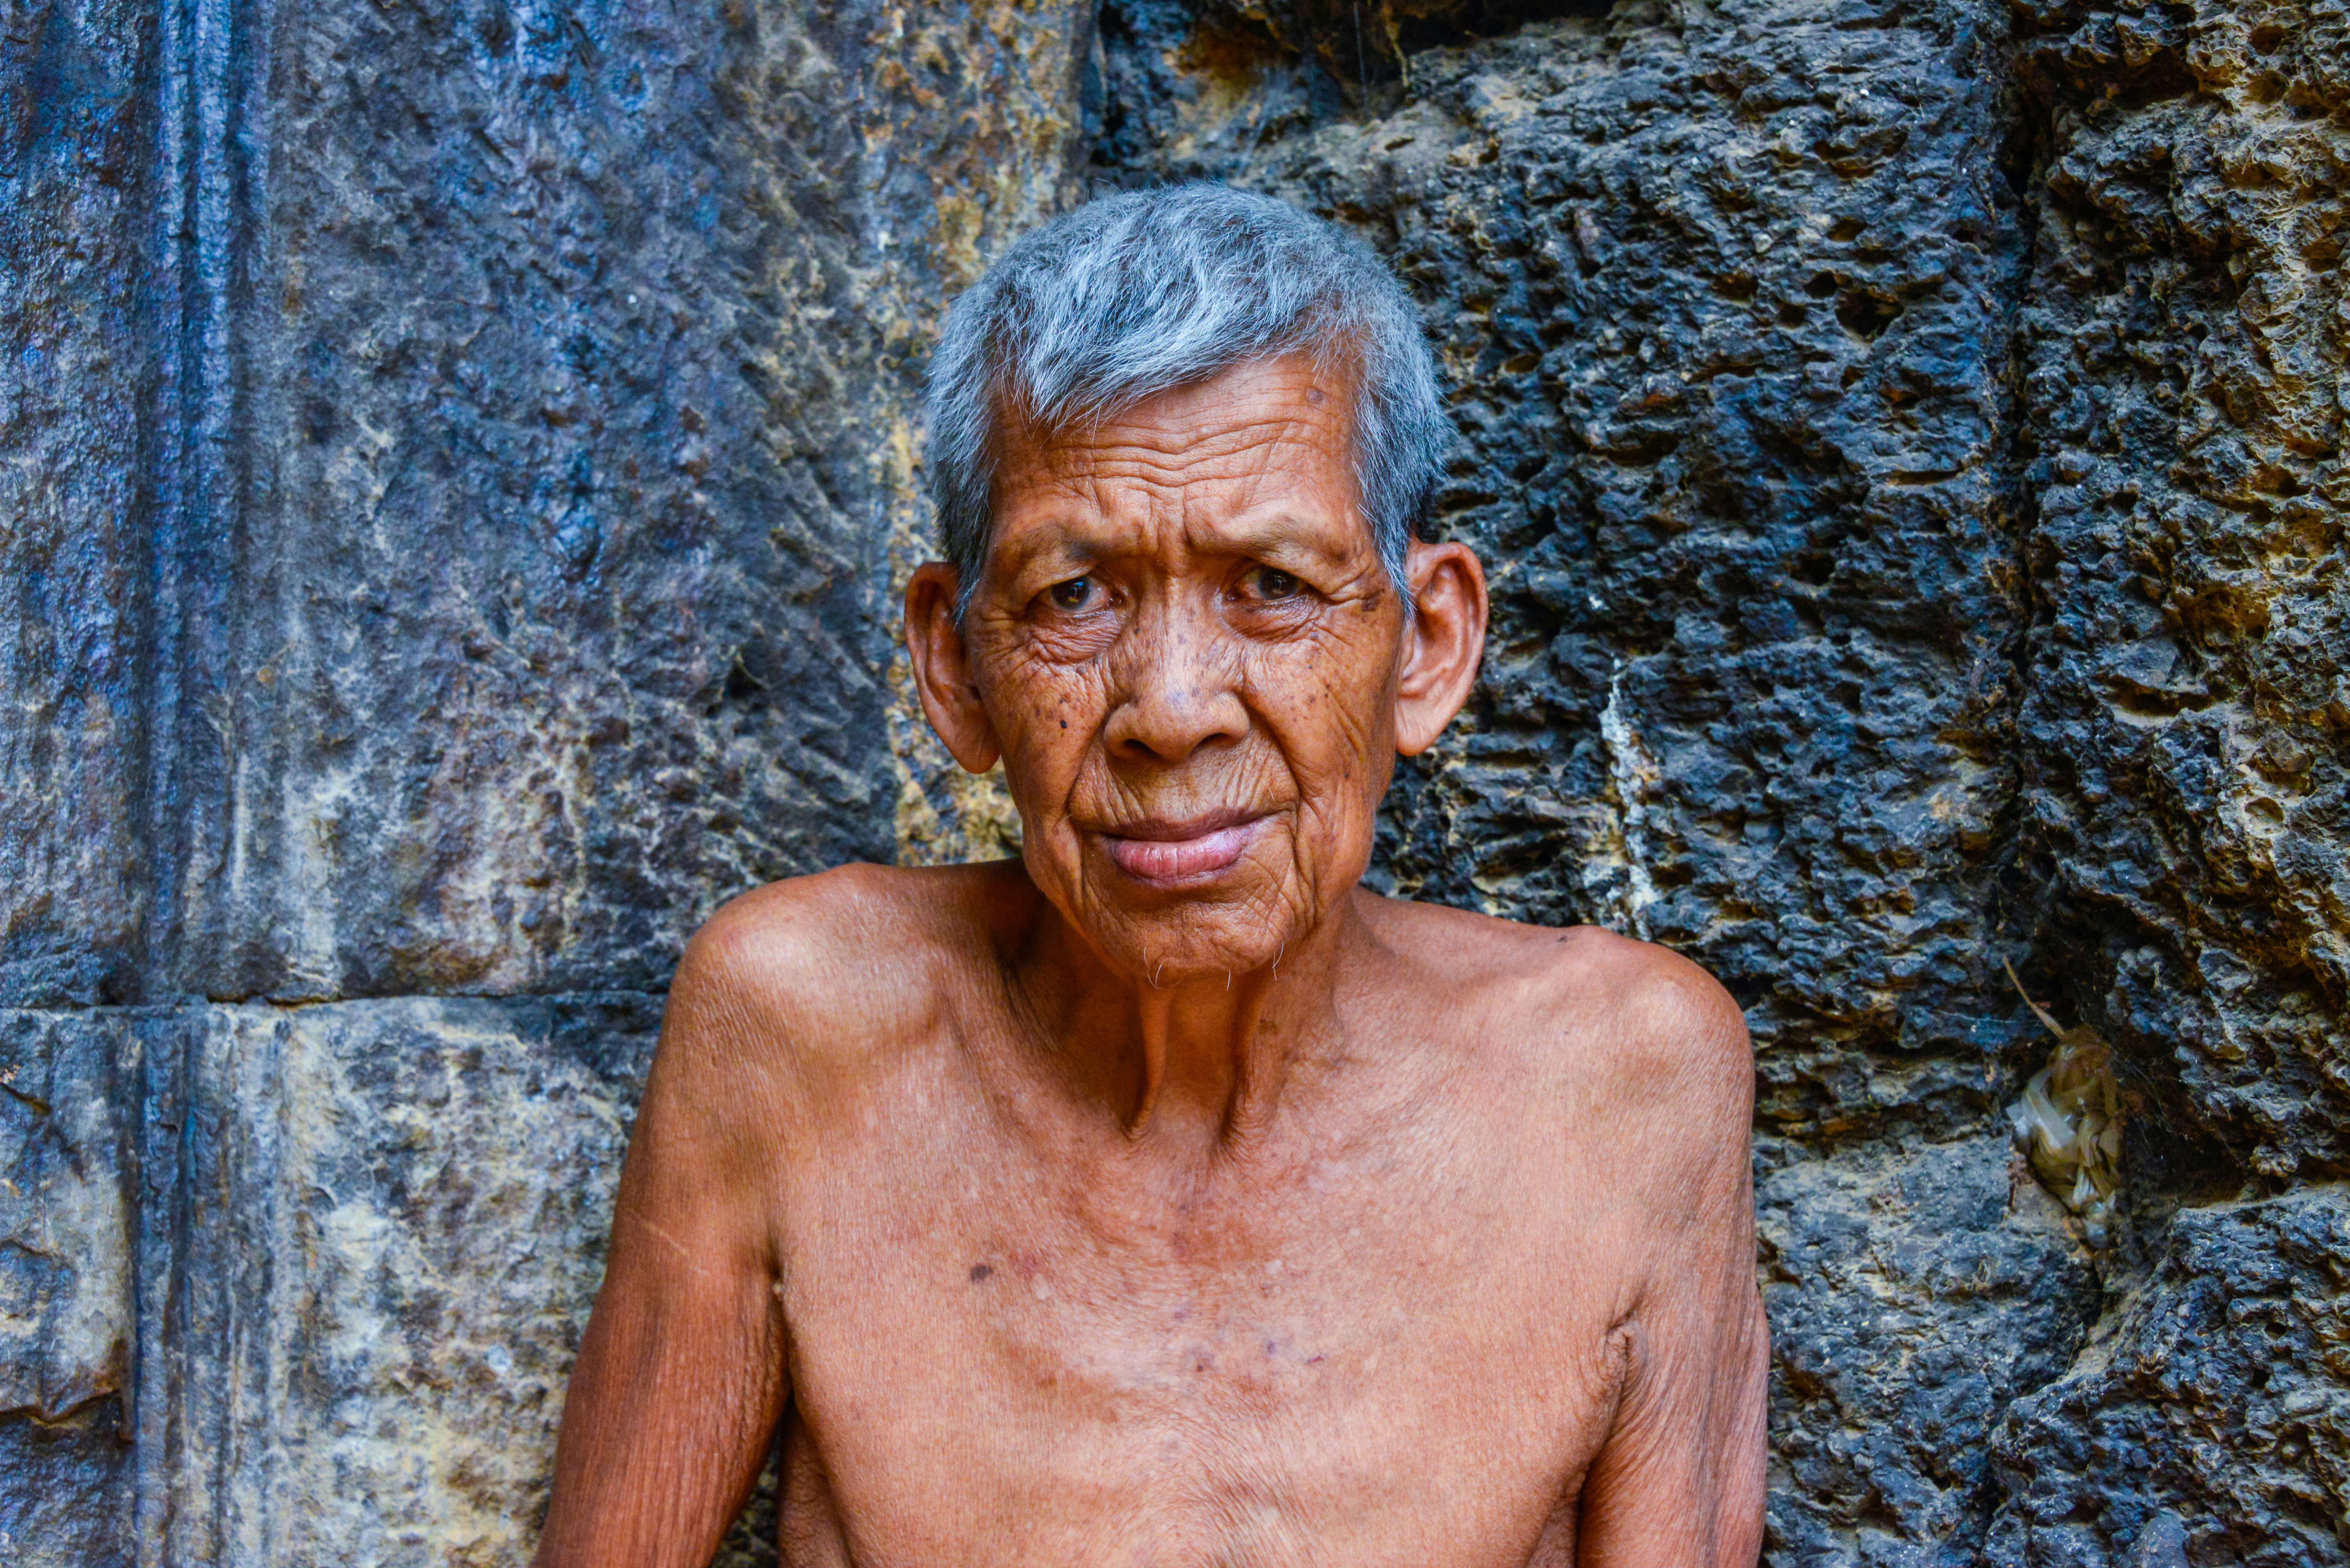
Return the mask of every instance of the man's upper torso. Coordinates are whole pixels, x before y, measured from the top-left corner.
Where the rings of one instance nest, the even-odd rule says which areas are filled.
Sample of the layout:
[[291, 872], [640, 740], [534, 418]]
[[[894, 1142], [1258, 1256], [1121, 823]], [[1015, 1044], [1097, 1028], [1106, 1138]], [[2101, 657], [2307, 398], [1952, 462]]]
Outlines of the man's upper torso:
[[[1596, 931], [1559, 932], [1357, 895], [1359, 938], [1335, 973], [1335, 1028], [1297, 1046], [1256, 1126], [1136, 1137], [1114, 1113], [1119, 1085], [1072, 1071], [1067, 1021], [1021, 991], [1020, 950], [1044, 904], [1014, 865], [925, 873], [860, 869], [767, 890], [731, 908], [706, 939], [709, 979], [732, 992], [723, 1044], [737, 1112], [772, 1122], [772, 1159], [738, 1221], [764, 1231], [789, 1349], [787, 1561], [804, 1563], [1509, 1564], [1570, 1562], [1581, 1481], [1613, 1430], [1639, 1355], [1648, 1293], [1705, 1287], [1685, 1278], [1713, 1211], [1742, 1207], [1743, 1176], [1703, 1157], [1744, 1120], [1749, 1074], [1734, 1013], [1690, 966]], [[1727, 1256], [1747, 1294], [1752, 1276], [1735, 1237]]]

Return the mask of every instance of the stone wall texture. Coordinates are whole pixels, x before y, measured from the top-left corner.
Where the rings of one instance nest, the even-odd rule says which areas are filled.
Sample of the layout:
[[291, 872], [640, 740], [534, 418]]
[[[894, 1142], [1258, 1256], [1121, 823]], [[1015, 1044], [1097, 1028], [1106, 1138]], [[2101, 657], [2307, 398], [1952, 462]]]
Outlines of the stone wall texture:
[[[52, 1565], [522, 1563], [542, 1510], [553, 1430], [666, 980], [687, 932], [736, 891], [839, 861], [1001, 854], [1018, 834], [999, 787], [955, 773], [909, 700], [895, 591], [923, 554], [918, 379], [941, 306], [1018, 231], [1098, 189], [1200, 176], [1283, 193], [1355, 229], [1392, 259], [1423, 304], [1461, 430], [1433, 527], [1483, 552], [1497, 596], [1486, 670], [1469, 713], [1397, 784], [1374, 877], [1389, 890], [1552, 923], [1595, 921], [1669, 943], [1712, 968], [1744, 1002], [1758, 1047], [1759, 1265], [1774, 1327], [1769, 1563], [2095, 1568], [2350, 1563], [2350, 10], [2339, 0], [0, 0], [0, 1563]], [[2076, 1056], [2111, 1093], [2121, 1180], [2108, 1216], [2018, 1148], [2010, 1113]], [[773, 1562], [771, 1490], [731, 1537], [723, 1562]]]

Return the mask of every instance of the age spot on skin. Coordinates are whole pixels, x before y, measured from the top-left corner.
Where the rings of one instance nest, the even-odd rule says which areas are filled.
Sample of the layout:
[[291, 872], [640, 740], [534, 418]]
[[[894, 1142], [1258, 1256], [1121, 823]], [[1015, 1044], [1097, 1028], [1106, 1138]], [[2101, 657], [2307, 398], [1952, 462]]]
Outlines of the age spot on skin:
[[972, 1266], [969, 1272], [969, 1279], [973, 1284], [983, 1282], [991, 1277], [993, 1272], [991, 1266], [983, 1263], [976, 1263]]

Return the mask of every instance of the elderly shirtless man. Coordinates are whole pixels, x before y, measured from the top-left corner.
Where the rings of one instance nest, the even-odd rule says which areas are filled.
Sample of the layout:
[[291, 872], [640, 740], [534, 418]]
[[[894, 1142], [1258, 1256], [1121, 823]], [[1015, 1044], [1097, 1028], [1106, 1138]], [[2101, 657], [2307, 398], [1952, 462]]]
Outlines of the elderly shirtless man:
[[1410, 303], [1367, 251], [1291, 207], [1210, 186], [1101, 200], [1024, 238], [955, 306], [932, 369], [930, 463], [947, 556], [914, 576], [904, 613], [924, 711], [963, 767], [1003, 765], [1024, 831], [1019, 861], [936, 869], [846, 868], [763, 888], [723, 908], [685, 953], [619, 1192], [608, 1269], [568, 1391], [541, 1565], [704, 1565], [782, 1427], [784, 1562], [888, 1568], [1330, 1564], [1342, 1568], [1746, 1568], [1761, 1538], [1766, 1340], [1752, 1270], [1749, 1046], [1736, 1005], [1690, 962], [1598, 929], [1547, 930], [1360, 889], [1394, 756], [1430, 747], [1471, 689], [1487, 612], [1481, 566], [1466, 547], [1416, 538], [1445, 427]]

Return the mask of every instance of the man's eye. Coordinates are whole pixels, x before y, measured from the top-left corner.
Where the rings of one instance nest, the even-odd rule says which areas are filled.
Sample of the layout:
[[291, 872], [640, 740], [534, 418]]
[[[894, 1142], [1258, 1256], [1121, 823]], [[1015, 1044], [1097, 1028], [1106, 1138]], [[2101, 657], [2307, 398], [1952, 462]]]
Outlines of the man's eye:
[[1076, 611], [1085, 607], [1092, 597], [1094, 587], [1089, 576], [1078, 576], [1052, 586], [1047, 591], [1053, 605], [1066, 611]]
[[1249, 574], [1246, 582], [1250, 597], [1263, 600], [1276, 600], [1289, 598], [1302, 592], [1305, 586], [1301, 579], [1291, 574], [1268, 566], [1258, 566]]

